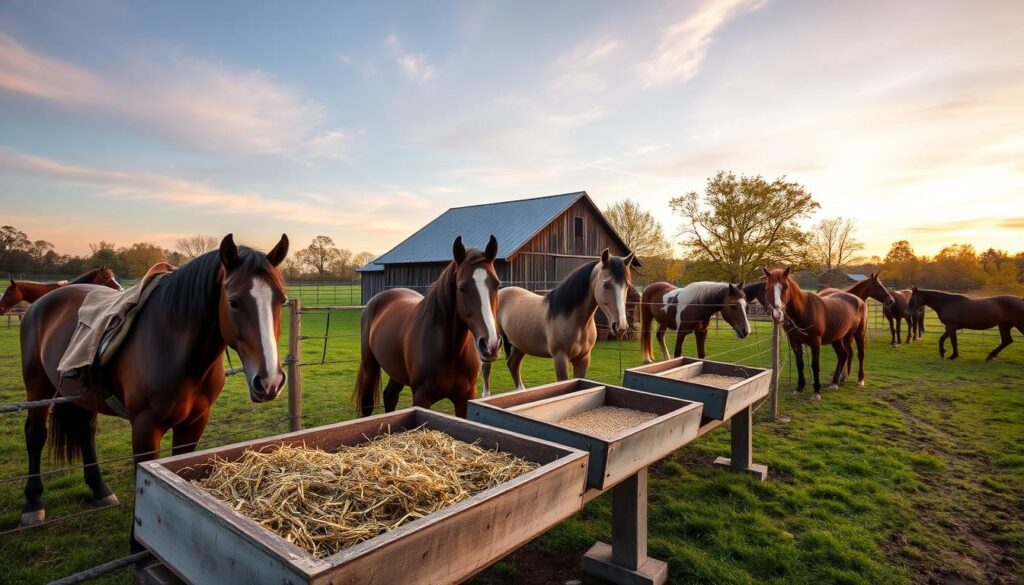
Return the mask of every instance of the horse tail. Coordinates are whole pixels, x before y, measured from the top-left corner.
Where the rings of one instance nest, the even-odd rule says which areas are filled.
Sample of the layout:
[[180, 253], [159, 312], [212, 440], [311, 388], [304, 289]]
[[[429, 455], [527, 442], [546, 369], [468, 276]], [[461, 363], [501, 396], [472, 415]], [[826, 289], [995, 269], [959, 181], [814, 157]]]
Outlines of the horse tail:
[[375, 304], [371, 301], [365, 308], [361, 316], [361, 358], [357, 374], [353, 397], [354, 406], [361, 411], [362, 416], [369, 416], [381, 400], [381, 367], [373, 354], [369, 339]]
[[49, 452], [51, 459], [59, 463], [70, 464], [81, 458], [84, 438], [88, 436], [88, 431], [95, 414], [91, 413], [72, 403], [57, 403], [51, 409]]

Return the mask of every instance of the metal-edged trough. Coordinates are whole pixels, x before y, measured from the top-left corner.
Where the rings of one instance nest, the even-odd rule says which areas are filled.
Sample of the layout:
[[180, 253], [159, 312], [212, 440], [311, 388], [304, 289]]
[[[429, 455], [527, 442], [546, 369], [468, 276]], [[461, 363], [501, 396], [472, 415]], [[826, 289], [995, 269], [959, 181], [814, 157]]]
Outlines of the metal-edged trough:
[[[582, 508], [588, 455], [580, 450], [419, 408], [410, 409], [148, 462], [138, 466], [135, 512], [135, 537], [180, 578], [191, 583], [389, 584], [398, 583], [454, 583], [469, 577]], [[383, 433], [407, 431], [419, 428], [436, 429], [462, 441], [505, 452], [538, 464], [536, 469], [462, 501], [322, 559], [276, 535], [191, 483], [214, 458], [236, 460], [246, 451], [282, 444], [299, 445], [326, 450], [362, 443]]]

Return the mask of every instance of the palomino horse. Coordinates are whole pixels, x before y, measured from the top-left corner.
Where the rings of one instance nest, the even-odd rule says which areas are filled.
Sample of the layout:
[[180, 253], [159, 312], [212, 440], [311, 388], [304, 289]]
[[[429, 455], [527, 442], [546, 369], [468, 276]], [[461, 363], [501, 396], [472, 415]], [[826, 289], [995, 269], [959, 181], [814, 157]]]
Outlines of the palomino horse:
[[923, 306], [918, 312], [910, 312], [909, 307], [909, 302], [912, 295], [912, 289], [891, 291], [895, 301], [893, 305], [883, 307], [883, 314], [888, 321], [891, 335], [891, 345], [898, 348], [901, 344], [902, 333], [901, 328], [903, 319], [907, 321], [907, 336], [905, 342], [909, 344], [913, 339], [922, 339], [924, 331], [924, 315]]
[[364, 416], [370, 415], [379, 401], [381, 369], [389, 375], [389, 381], [383, 393], [385, 411], [395, 410], [402, 389], [406, 386], [412, 387], [414, 406], [428, 407], [446, 397], [453, 403], [457, 416], [465, 417], [469, 399], [473, 398], [482, 360], [491, 361], [497, 359], [500, 341], [495, 324], [499, 281], [493, 265], [498, 249], [497, 239], [492, 234], [484, 251], [464, 247], [461, 236], [454, 240], [452, 260], [424, 296], [405, 288], [387, 290], [374, 296], [364, 309], [361, 318], [361, 359], [353, 398]]
[[[569, 364], [573, 365], [573, 377], [584, 377], [589, 366], [591, 351], [597, 339], [595, 313], [599, 307], [608, 319], [609, 329], [619, 337], [627, 332], [629, 326], [626, 308], [627, 289], [632, 286], [630, 267], [635, 259], [632, 253], [624, 257], [612, 256], [606, 248], [599, 259], [583, 264], [571, 273], [556, 287], [543, 296], [518, 287], [502, 288], [498, 295], [498, 321], [506, 352], [507, 364], [517, 388], [524, 388], [520, 371], [521, 363], [525, 355], [553, 358], [556, 376], [559, 381], [569, 379]], [[483, 371], [485, 396], [489, 394], [490, 364], [485, 364]]]
[[796, 391], [801, 393], [806, 384], [803, 368], [803, 344], [810, 345], [814, 392], [811, 400], [820, 400], [820, 348], [823, 343], [831, 343], [838, 359], [831, 387], [836, 388], [847, 376], [847, 360], [852, 361], [852, 340], [857, 346], [859, 365], [858, 384], [864, 386], [864, 354], [866, 342], [867, 318], [866, 303], [852, 294], [840, 291], [824, 296], [802, 291], [796, 281], [790, 277], [790, 268], [770, 270], [763, 268], [766, 277], [764, 295], [767, 307], [776, 324], [788, 320], [786, 332], [795, 356], [798, 370], [798, 385]]
[[948, 359], [954, 360], [959, 356], [958, 349], [957, 330], [962, 329], [983, 330], [998, 327], [1002, 342], [988, 354], [986, 360], [994, 359], [1007, 346], [1014, 342], [1010, 331], [1014, 327], [1024, 335], [1024, 298], [1009, 295], [972, 299], [963, 295], [934, 290], [920, 289], [914, 286], [908, 307], [911, 312], [916, 312], [926, 306], [934, 310], [945, 327], [945, 331], [939, 338], [939, 356], [945, 357], [945, 339], [950, 338], [953, 352]]
[[666, 332], [670, 329], [677, 333], [674, 357], [681, 357], [684, 338], [691, 332], [695, 334], [698, 357], [705, 358], [705, 343], [711, 318], [719, 311], [741, 340], [750, 333], [750, 325], [747, 316], [747, 301], [742, 282], [738, 285], [721, 282], [693, 282], [680, 289], [667, 282], [656, 282], [644, 288], [641, 304], [641, 354], [645, 364], [655, 361], [651, 338], [651, 325], [656, 320], [658, 324], [657, 337], [664, 359], [670, 359], [665, 341]]
[[[203, 434], [211, 407], [224, 386], [223, 352], [230, 345], [241, 357], [252, 402], [274, 400], [285, 382], [277, 351], [281, 307], [286, 298], [283, 279], [277, 268], [287, 255], [288, 241], [285, 235], [268, 254], [236, 246], [230, 233], [217, 250], [203, 255], [164, 277], [136, 316], [131, 331], [109, 363], [81, 378], [59, 378], [57, 366], [77, 326], [79, 307], [94, 285], [68, 285], [45, 295], [27, 310], [21, 329], [22, 370], [29, 401], [47, 399], [59, 395], [80, 397], [73, 402], [53, 405], [51, 421], [51, 453], [64, 461], [82, 455], [85, 479], [96, 505], [116, 504], [117, 498], [105, 484], [97, 463], [95, 440], [97, 414], [115, 414], [105, 398], [112, 394], [126, 407], [131, 425], [133, 455], [136, 463], [158, 457], [163, 434], [173, 429], [172, 454], [191, 452]], [[41, 452], [47, 440], [47, 407], [30, 409], [24, 430], [30, 463], [21, 524], [36, 524], [45, 518], [40, 475]]]
[[0, 299], [0, 315], [4, 314], [21, 301], [33, 303], [46, 293], [69, 284], [94, 284], [106, 286], [115, 290], [124, 290], [117, 281], [112, 270], [103, 265], [85, 273], [71, 281], [60, 281], [48, 283], [39, 283], [27, 281], [16, 281], [11, 279], [9, 285]]

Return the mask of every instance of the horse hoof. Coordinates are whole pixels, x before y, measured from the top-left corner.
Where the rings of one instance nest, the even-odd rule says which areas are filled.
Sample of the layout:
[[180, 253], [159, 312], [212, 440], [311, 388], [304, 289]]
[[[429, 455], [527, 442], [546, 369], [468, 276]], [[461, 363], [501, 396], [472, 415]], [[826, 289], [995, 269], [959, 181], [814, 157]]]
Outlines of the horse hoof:
[[21, 526], [33, 526], [42, 523], [45, 519], [45, 508], [28, 512], [23, 512], [21, 515]]
[[119, 504], [119, 501], [115, 493], [110, 493], [108, 495], [93, 501], [93, 505], [97, 507], [102, 507], [111, 506]]
[[821, 399], [821, 395], [820, 393], [816, 393], [812, 395], [811, 400], [814, 401], [820, 401]]
[[830, 384], [828, 387], [829, 390], [837, 390], [839, 389], [839, 385], [837, 384]]
[[865, 379], [864, 381], [863, 379], [858, 381], [858, 386], [861, 387], [865, 387]]

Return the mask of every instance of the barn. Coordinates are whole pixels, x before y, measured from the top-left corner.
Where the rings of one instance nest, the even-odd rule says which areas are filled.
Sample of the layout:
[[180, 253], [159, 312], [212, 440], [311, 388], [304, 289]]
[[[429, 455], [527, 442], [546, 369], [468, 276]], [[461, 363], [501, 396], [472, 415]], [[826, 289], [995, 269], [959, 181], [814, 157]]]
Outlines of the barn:
[[625, 255], [630, 251], [585, 191], [571, 193], [461, 207], [451, 208], [389, 251], [358, 269], [361, 276], [362, 298], [364, 303], [383, 290], [402, 287], [424, 292], [451, 260], [451, 246], [455, 237], [461, 235], [466, 246], [483, 248], [492, 233], [500, 243], [495, 268], [504, 286], [518, 286], [535, 291], [548, 290], [581, 264], [598, 258], [604, 248], [608, 248], [616, 255]]

